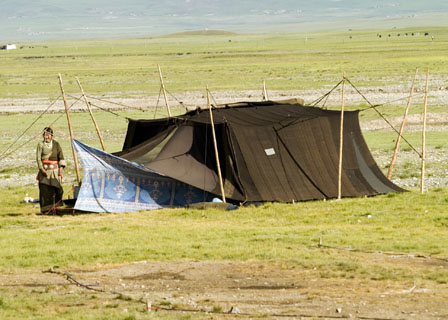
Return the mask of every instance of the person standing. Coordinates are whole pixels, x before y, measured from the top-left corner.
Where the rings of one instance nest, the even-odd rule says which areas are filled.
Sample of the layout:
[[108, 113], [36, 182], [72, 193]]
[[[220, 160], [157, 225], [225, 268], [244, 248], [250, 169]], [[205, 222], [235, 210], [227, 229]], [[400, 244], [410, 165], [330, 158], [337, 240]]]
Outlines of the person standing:
[[36, 158], [39, 171], [37, 177], [39, 184], [39, 200], [41, 213], [47, 213], [59, 205], [62, 200], [63, 192], [62, 184], [63, 174], [63, 170], [66, 165], [63, 154], [62, 149], [57, 141], [53, 140], [53, 131], [49, 126], [43, 129], [43, 141], [39, 142], [37, 146]]

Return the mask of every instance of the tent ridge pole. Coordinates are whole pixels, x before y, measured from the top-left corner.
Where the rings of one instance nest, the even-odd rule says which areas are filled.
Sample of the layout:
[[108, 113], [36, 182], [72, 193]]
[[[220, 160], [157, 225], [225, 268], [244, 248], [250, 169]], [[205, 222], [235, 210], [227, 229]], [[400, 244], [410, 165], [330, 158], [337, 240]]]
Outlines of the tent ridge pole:
[[399, 135], [398, 135], [393, 155], [388, 171], [387, 177], [389, 180], [391, 179], [398, 152], [400, 145], [401, 139], [404, 129], [408, 112], [410, 107], [414, 90], [415, 81], [417, 76], [418, 71], [418, 67], [416, 69], [413, 81], [411, 87], [409, 96], [407, 104], [403, 118], [400, 128]]
[[338, 174], [338, 199], [339, 201], [342, 197], [342, 171], [343, 149], [343, 134], [344, 118], [345, 96], [344, 98], [345, 90], [346, 75], [344, 71], [342, 84], [341, 99], [341, 105], [340, 126], [340, 136], [339, 153]]
[[167, 108], [168, 114], [170, 118], [172, 117], [169, 104], [168, 102], [166, 90], [165, 86], [161, 69], [159, 64], [158, 63], [159, 78], [160, 76], [161, 85], [164, 97], [166, 108]]
[[210, 115], [210, 117], [214, 147], [215, 154], [217, 167], [219, 181], [220, 189], [222, 197], [223, 202], [226, 203], [225, 191], [224, 190], [223, 182], [220, 164], [218, 151], [217, 144], [215, 129], [214, 124], [213, 115], [210, 100], [210, 96], [208, 86], [206, 87], [207, 95], [207, 102]]
[[92, 111], [90, 106], [90, 102], [88, 100], [82, 87], [78, 77], [75, 77], [80, 89], [86, 105], [89, 112], [91, 118], [93, 122], [99, 138], [103, 151], [106, 151], [105, 144], [98, 126]]
[[266, 87], [266, 82], [267, 81], [263, 80], [263, 101], [267, 101], [269, 100]]
[[74, 137], [73, 132], [70, 116], [68, 104], [66, 98], [62, 80], [62, 76], [59, 72], [59, 82], [65, 107], [67, 120], [68, 122], [70, 137], [72, 150], [73, 154], [74, 163], [77, 179], [79, 185], [81, 182], [79, 167], [77, 154], [73, 144]]
[[425, 88], [424, 105], [423, 121], [422, 136], [422, 146], [421, 167], [421, 184], [420, 188], [422, 195], [425, 191], [425, 187], [424, 183], [425, 177], [425, 169], [426, 147], [426, 132], [427, 110], [427, 105], [428, 91], [429, 73], [429, 69], [428, 67], [426, 74], [426, 84]]

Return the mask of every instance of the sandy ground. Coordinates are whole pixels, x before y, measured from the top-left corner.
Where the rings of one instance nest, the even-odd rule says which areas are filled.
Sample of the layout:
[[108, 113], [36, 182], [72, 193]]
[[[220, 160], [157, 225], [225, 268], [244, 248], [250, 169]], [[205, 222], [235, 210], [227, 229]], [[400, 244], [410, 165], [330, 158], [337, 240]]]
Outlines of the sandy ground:
[[[171, 310], [161, 312], [185, 313], [200, 312], [222, 318], [224, 313], [232, 313], [239, 318], [251, 318], [262, 315], [268, 318], [346, 318], [369, 319], [439, 319], [448, 318], [448, 310], [446, 302], [448, 298], [448, 285], [432, 282], [392, 281], [361, 279], [326, 278], [319, 274], [319, 270], [285, 269], [274, 265], [249, 262], [204, 262], [196, 261], [174, 262], [154, 262], [143, 261], [125, 265], [100, 267], [94, 269], [64, 270], [55, 269], [60, 274], [52, 273], [0, 274], [0, 285], [7, 288], [20, 287], [35, 292], [40, 290], [60, 295], [78, 295], [76, 301], [89, 308], [88, 296], [94, 294], [102, 300], [112, 300], [114, 295], [120, 294], [131, 297], [133, 303], [151, 304], [152, 312], [160, 312], [159, 307]], [[407, 256], [389, 256], [379, 253], [373, 254], [353, 253], [357, 258], [368, 259], [383, 266], [394, 265], [414, 266], [418, 268], [448, 268], [448, 261]], [[64, 273], [68, 274], [81, 285], [68, 281]]]
[[[100, 96], [90, 95], [89, 101], [95, 105], [110, 109], [122, 109], [127, 107], [141, 109], [151, 109], [157, 106], [161, 109], [165, 107], [163, 97], [157, 96], [149, 96], [141, 92], [127, 92], [122, 94], [118, 93], [104, 93]], [[380, 88], [376, 87], [358, 88], [372, 105], [406, 105], [409, 93], [409, 87], [402, 85], [397, 85]], [[0, 113], [17, 112], [40, 112], [48, 108], [55, 98], [36, 96], [23, 99], [0, 99]], [[305, 104], [311, 104], [331, 90], [332, 86], [319, 90], [304, 90], [284, 91], [272, 90], [268, 91], [268, 99], [273, 100], [281, 100], [293, 98], [301, 98], [305, 100]], [[259, 101], [263, 98], [261, 90], [253, 90], [251, 91], [211, 91], [212, 97], [212, 102], [218, 104], [245, 101]], [[207, 102], [204, 92], [177, 92], [174, 96], [169, 95], [169, 102], [171, 107], [182, 106], [189, 108], [195, 108], [199, 106], [205, 106]], [[441, 105], [448, 106], [448, 88], [437, 82], [432, 84], [432, 88], [428, 97], [428, 106]], [[347, 87], [345, 93], [346, 104], [356, 105], [361, 104], [367, 105], [367, 103], [353, 88]], [[337, 88], [325, 102], [326, 106], [340, 105], [341, 99], [341, 89]], [[424, 94], [420, 89], [416, 88], [412, 100], [412, 105], [422, 105]], [[64, 103], [59, 99], [49, 110], [55, 112], [64, 110]], [[86, 110], [82, 99], [73, 106], [70, 110]], [[76, 98], [82, 98], [78, 92], [68, 96], [69, 106], [73, 103]], [[115, 105], [101, 100], [113, 101]]]

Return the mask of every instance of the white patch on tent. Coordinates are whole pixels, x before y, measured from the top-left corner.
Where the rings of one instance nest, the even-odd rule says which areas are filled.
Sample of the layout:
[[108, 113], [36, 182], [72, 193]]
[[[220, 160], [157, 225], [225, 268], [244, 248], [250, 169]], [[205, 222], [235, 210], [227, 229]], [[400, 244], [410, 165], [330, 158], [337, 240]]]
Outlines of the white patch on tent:
[[267, 156], [275, 155], [276, 154], [274, 148], [269, 148], [264, 150]]

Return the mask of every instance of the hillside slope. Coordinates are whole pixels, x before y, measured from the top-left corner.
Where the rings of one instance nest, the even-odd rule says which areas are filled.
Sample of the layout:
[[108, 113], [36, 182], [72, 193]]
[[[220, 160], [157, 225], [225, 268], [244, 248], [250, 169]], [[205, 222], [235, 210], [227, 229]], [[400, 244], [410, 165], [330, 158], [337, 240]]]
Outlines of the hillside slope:
[[435, 18], [435, 14], [448, 13], [448, 2], [440, 0], [434, 0], [430, 2], [420, 0], [410, 1], [402, 0], [388, 1], [325, 0], [307, 1], [279, 0], [274, 2], [265, 0], [260, 1], [250, 0], [245, 1], [233, 0], [222, 1], [214, 0], [168, 0], [163, 2], [152, 0], [130, 0], [125, 3], [118, 0], [81, 0], [77, 1], [59, 0], [2, 0], [0, 15], [0, 42], [74, 39], [155, 36], [175, 32], [209, 29], [221, 29], [238, 32], [290, 31], [291, 26], [301, 29], [334, 29], [337, 22], [339, 27], [359, 26], [354, 21], [367, 21], [359, 25], [366, 27], [377, 27], [378, 21], [405, 20], [407, 25], [424, 24], [443, 25], [445, 18]]

